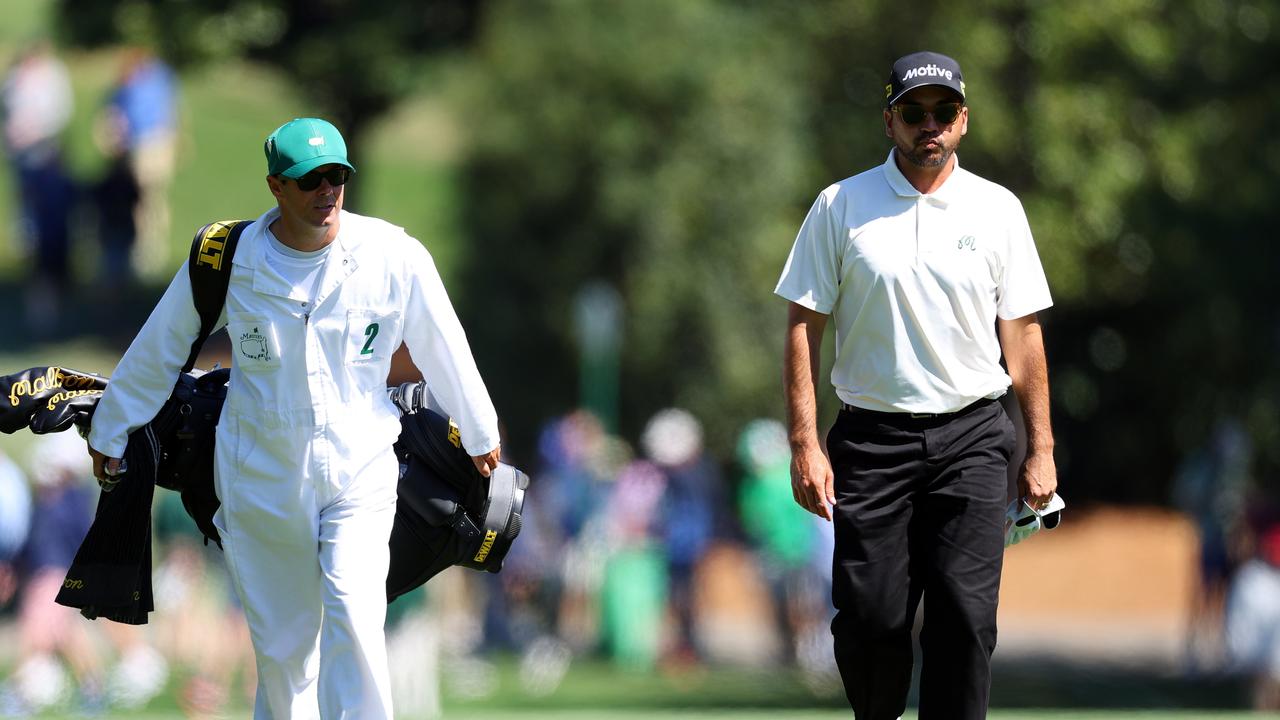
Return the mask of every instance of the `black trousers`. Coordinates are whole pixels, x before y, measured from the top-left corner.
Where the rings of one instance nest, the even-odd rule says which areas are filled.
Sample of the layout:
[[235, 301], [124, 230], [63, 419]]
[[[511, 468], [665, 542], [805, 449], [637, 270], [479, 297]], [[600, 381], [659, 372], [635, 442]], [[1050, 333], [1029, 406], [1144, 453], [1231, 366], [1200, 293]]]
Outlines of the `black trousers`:
[[842, 411], [827, 438], [836, 491], [833, 602], [837, 612], [832, 623], [835, 655], [849, 701], [858, 720], [895, 720], [905, 711], [913, 667], [912, 627], [919, 601], [924, 599], [919, 720], [977, 720], [986, 716], [990, 687], [990, 658], [996, 642], [996, 613], [1003, 553], [1003, 526], [1009, 459], [1014, 448], [1015, 428], [998, 401], [980, 401], [954, 414], [917, 418], [898, 413]]

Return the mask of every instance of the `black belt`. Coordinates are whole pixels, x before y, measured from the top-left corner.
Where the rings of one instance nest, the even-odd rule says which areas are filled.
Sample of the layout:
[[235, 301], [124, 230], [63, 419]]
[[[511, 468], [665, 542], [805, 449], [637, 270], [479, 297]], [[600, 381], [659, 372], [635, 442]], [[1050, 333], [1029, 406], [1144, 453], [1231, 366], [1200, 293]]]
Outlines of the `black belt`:
[[984, 398], [955, 411], [934, 413], [930, 412], [882, 411], [867, 409], [845, 403], [841, 403], [843, 411], [853, 414], [891, 418], [931, 419], [956, 417], [988, 404], [998, 402], [997, 399]]

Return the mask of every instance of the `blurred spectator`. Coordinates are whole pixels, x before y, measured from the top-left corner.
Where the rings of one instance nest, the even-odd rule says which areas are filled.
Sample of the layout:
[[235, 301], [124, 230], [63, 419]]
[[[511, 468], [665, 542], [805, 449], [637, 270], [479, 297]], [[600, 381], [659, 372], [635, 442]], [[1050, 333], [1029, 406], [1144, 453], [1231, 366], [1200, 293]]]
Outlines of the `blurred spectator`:
[[621, 470], [603, 514], [604, 540], [608, 547], [600, 596], [603, 644], [615, 662], [627, 670], [649, 670], [655, 666], [661, 649], [663, 615], [667, 601], [667, 574], [662, 547], [654, 531], [662, 526], [660, 515], [666, 484], [665, 476], [654, 464], [637, 460]]
[[585, 529], [599, 513], [606, 486], [622, 463], [618, 457], [628, 451], [619, 447], [620, 441], [607, 435], [600, 421], [587, 410], [578, 410], [547, 425], [540, 437], [539, 444], [542, 465], [531, 487], [530, 505], [537, 505], [546, 521], [542, 523], [550, 546], [557, 549], [546, 568], [550, 607], [555, 616], [555, 634], [576, 653], [594, 646], [598, 635], [598, 618], [594, 604], [601, 580], [604, 552], [595, 533]]
[[65, 170], [60, 155], [55, 154], [48, 163], [28, 178], [29, 188], [35, 195], [31, 207], [33, 214], [35, 237], [34, 272], [28, 276], [25, 319], [29, 330], [36, 336], [48, 335], [54, 331], [61, 316], [62, 299], [70, 285], [70, 217], [76, 201], [77, 188]]
[[0, 609], [5, 608], [13, 596], [16, 586], [16, 578], [13, 571], [12, 562], [25, 543], [30, 523], [31, 499], [26, 480], [18, 466], [0, 450]]
[[1233, 557], [1232, 534], [1242, 523], [1243, 495], [1251, 477], [1252, 445], [1248, 434], [1236, 419], [1224, 419], [1217, 423], [1208, 442], [1182, 462], [1174, 479], [1173, 502], [1194, 521], [1199, 537], [1198, 578], [1190, 604], [1186, 642], [1187, 663], [1192, 671], [1216, 669], [1225, 660], [1222, 634], [1224, 605], [1228, 582], [1241, 558]]
[[72, 92], [67, 70], [46, 41], [34, 44], [19, 55], [6, 78], [3, 89], [4, 143], [13, 166], [19, 197], [21, 234], [25, 238], [27, 253], [35, 265], [27, 286], [25, 319], [29, 330], [39, 334], [50, 333], [59, 314], [59, 300], [69, 277], [69, 216], [74, 200], [75, 189], [63, 166], [59, 139], [72, 114]]
[[116, 87], [109, 97], [100, 125], [105, 124], [105, 137], [117, 139], [124, 149], [139, 191], [135, 217], [137, 238], [133, 256], [135, 269], [144, 274], [151, 274], [169, 268], [169, 250], [168, 231], [170, 220], [168, 193], [175, 165], [177, 133], [177, 79], [168, 65], [143, 48], [132, 48], [125, 53]]
[[163, 652], [186, 679], [179, 692], [179, 702], [188, 715], [202, 717], [219, 715], [234, 699], [231, 690], [238, 678], [250, 704], [256, 683], [256, 671], [247, 626], [229, 579], [223, 555], [215, 546], [207, 545], [184, 509], [178, 493], [157, 491], [153, 532], [159, 548], [157, 569], [154, 573], [156, 612], [155, 628]]
[[[106, 170], [93, 188], [93, 201], [96, 211], [98, 231], [102, 252], [100, 283], [104, 290], [110, 291], [128, 283], [133, 277], [131, 254], [135, 246], [137, 233], [136, 215], [141, 195], [140, 187], [134, 175], [132, 165], [122, 145], [117, 144], [103, 148], [107, 159]], [[116, 296], [109, 292], [103, 296], [108, 299]]]
[[663, 541], [669, 577], [669, 609], [677, 627], [670, 657], [677, 665], [695, 662], [703, 658], [695, 628], [694, 573], [715, 536], [718, 516], [724, 503], [719, 469], [712, 458], [703, 451], [702, 427], [698, 420], [684, 409], [670, 408], [658, 412], [647, 422], [641, 441], [645, 454], [665, 474], [666, 480], [660, 516], [660, 534]]
[[1251, 557], [1240, 568], [1231, 581], [1227, 595], [1225, 612], [1227, 648], [1235, 667], [1251, 674], [1254, 679], [1254, 705], [1256, 710], [1280, 710], [1280, 519], [1275, 512], [1269, 512], [1256, 519], [1255, 549]]
[[73, 98], [69, 75], [64, 64], [58, 59], [48, 41], [38, 41], [21, 51], [7, 73], [0, 95], [5, 150], [13, 166], [19, 195], [21, 231], [31, 249], [36, 237], [35, 224], [38, 176], [58, 157], [60, 137], [72, 116]]
[[830, 574], [827, 566], [816, 571], [811, 559], [819, 546], [818, 537], [819, 528], [812, 520], [813, 516], [793, 500], [790, 472], [790, 451], [785, 427], [778, 420], [758, 419], [748, 424], [739, 438], [736, 454], [745, 474], [740, 489], [740, 507], [743, 526], [759, 556], [763, 575], [771, 594], [787, 661], [800, 657], [799, 647], [814, 630], [822, 631], [829, 620], [826, 609], [830, 604], [824, 593], [823, 576]]
[[[103, 667], [90, 638], [87, 624], [74, 609], [58, 605], [54, 601], [77, 550], [91, 523], [95, 498], [86, 479], [91, 477], [91, 464], [83, 441], [74, 432], [37, 436], [30, 457], [30, 476], [36, 489], [29, 535], [17, 561], [21, 587], [19, 611], [19, 658], [10, 680], [11, 686], [0, 691], [0, 710], [35, 711], [66, 701], [77, 690], [79, 702], [84, 709], [100, 708], [105, 702]], [[75, 682], [69, 682], [60, 659], [69, 666]]]

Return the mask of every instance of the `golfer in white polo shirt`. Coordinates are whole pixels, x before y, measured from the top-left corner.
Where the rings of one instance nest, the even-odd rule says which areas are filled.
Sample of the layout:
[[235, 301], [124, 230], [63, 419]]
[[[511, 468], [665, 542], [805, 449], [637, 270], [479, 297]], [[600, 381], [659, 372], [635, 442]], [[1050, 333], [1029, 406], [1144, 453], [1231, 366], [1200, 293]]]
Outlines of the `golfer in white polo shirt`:
[[[1035, 506], [1046, 504], [1056, 489], [1046, 364], [1037, 312], [1052, 305], [1049, 290], [1021, 204], [1011, 192], [960, 168], [955, 153], [969, 120], [959, 64], [944, 55], [922, 51], [895, 61], [886, 90], [885, 132], [895, 145], [884, 164], [830, 186], [818, 196], [800, 230], [775, 292], [790, 301], [784, 372], [791, 445], [793, 489], [798, 504], [834, 522], [833, 623], [835, 654], [849, 700], [859, 720], [892, 720], [904, 712], [913, 664], [911, 631], [918, 603], [925, 599], [919, 715], [922, 720], [985, 718], [987, 709], [1001, 567], [1008, 463], [1015, 444], [1015, 428], [997, 400], [1012, 386], [1024, 413], [1028, 452], [1019, 475], [1019, 491]], [[829, 316], [834, 323], [836, 359], [830, 379], [843, 407], [822, 448], [816, 422], [816, 391], [821, 341]]]

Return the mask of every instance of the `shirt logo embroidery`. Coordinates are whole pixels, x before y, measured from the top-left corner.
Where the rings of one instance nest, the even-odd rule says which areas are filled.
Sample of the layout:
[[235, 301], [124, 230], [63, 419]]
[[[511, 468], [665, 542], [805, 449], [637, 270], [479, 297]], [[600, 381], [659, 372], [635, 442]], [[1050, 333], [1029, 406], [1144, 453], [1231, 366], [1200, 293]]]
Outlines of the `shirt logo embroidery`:
[[963, 249], [967, 248], [972, 251], [976, 250], [976, 240], [974, 236], [970, 235], [967, 235], [960, 238], [957, 245], [957, 249]]
[[267, 337], [259, 332], [256, 326], [251, 332], [244, 333], [240, 336], [239, 345], [242, 356], [247, 359], [265, 362], [272, 360], [267, 341]]

